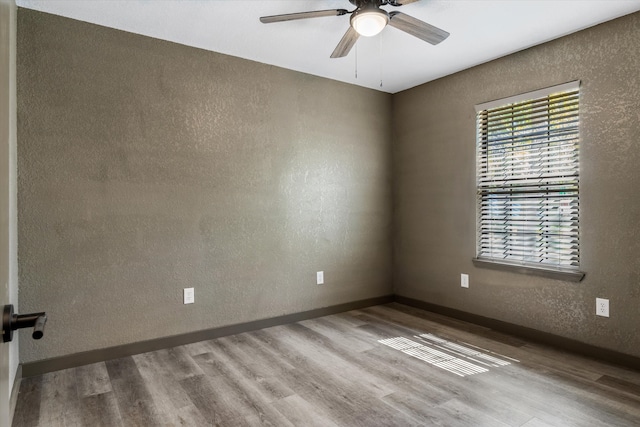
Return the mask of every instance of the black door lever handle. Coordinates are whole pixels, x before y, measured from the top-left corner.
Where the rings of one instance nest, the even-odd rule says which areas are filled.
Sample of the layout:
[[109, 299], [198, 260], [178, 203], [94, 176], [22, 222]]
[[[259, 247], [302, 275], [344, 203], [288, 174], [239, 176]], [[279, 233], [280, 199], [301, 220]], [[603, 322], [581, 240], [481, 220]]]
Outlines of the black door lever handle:
[[2, 336], [3, 342], [8, 342], [12, 341], [13, 331], [22, 328], [34, 327], [32, 335], [32, 339], [41, 339], [44, 334], [44, 330], [47, 319], [46, 312], [25, 314], [23, 315], [14, 314], [13, 309], [13, 304], [4, 305], [2, 320]]

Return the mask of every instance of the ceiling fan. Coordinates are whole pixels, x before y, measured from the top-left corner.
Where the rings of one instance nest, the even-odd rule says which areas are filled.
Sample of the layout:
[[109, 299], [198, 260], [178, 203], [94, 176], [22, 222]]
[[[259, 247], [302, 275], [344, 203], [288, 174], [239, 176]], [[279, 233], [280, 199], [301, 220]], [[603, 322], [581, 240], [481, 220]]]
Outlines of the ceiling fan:
[[360, 36], [374, 36], [381, 32], [385, 27], [389, 25], [434, 45], [440, 43], [448, 37], [449, 33], [441, 29], [398, 11], [388, 12], [380, 7], [386, 5], [397, 7], [415, 2], [420, 0], [348, 0], [357, 8], [351, 11], [344, 9], [335, 9], [304, 12], [267, 16], [259, 18], [262, 23], [271, 23], [302, 19], [332, 16], [339, 16], [350, 14], [350, 26], [331, 55], [331, 58], [346, 57]]

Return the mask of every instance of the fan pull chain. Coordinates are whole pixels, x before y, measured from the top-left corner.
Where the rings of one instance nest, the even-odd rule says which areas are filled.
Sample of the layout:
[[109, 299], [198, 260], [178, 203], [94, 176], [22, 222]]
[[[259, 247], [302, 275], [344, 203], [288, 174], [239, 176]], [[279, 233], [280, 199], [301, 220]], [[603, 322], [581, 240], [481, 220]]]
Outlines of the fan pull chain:
[[358, 76], [358, 47], [356, 43], [355, 50], [355, 77], [357, 80]]
[[382, 71], [383, 66], [383, 62], [382, 51], [383, 51], [382, 46], [382, 41], [383, 35], [381, 34], [378, 36], [379, 40], [379, 70], [380, 84], [380, 88], [384, 87], [383, 86], [383, 69]]

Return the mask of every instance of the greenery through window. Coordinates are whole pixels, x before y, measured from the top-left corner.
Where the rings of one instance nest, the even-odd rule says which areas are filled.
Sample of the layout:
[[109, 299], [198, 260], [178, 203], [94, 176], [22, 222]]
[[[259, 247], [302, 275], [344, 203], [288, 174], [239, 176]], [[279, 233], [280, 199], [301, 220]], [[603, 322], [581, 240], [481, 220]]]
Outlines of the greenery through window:
[[549, 269], [564, 269], [577, 270], [580, 262], [579, 231], [579, 82], [570, 83], [504, 100], [495, 101], [477, 106], [477, 207], [478, 211], [477, 258], [481, 260]]

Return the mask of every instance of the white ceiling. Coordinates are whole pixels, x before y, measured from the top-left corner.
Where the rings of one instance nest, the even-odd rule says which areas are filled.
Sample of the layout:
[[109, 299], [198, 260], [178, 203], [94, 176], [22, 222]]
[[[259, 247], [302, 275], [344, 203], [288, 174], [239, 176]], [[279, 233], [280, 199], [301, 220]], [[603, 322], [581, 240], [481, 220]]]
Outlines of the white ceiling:
[[356, 47], [346, 58], [330, 59], [330, 55], [349, 25], [349, 15], [267, 24], [259, 23], [260, 16], [324, 9], [354, 9], [348, 0], [16, 0], [19, 6], [239, 57], [392, 93], [398, 92], [491, 60], [639, 10], [640, 0], [422, 0], [399, 8], [383, 7], [388, 10], [398, 10], [448, 31], [452, 35], [439, 45], [433, 46], [389, 26], [378, 36], [371, 38], [360, 37]]

